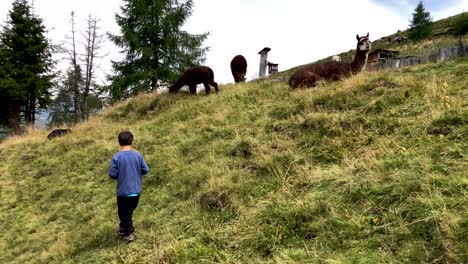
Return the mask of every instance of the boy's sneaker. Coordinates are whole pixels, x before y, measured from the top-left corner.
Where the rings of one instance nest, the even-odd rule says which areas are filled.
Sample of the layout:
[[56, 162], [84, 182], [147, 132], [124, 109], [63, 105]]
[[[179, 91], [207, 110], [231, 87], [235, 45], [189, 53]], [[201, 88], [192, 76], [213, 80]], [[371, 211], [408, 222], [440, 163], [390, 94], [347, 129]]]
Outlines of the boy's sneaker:
[[128, 234], [130, 235], [123, 236], [124, 243], [125, 241], [128, 244], [134, 242], [135, 238], [135, 235], [133, 234]]

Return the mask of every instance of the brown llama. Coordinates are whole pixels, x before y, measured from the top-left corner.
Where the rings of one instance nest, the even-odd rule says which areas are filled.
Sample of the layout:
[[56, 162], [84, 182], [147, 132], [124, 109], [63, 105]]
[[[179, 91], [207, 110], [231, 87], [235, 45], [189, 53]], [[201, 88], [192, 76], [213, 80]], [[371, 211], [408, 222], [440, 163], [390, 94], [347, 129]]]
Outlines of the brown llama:
[[203, 83], [207, 96], [210, 92], [210, 85], [214, 87], [217, 94], [218, 91], [218, 86], [216, 82], [214, 82], [214, 74], [212, 69], [208, 67], [204, 66], [195, 66], [184, 71], [176, 82], [176, 83], [169, 87], [169, 93], [177, 93], [184, 84], [188, 86], [191, 94], [196, 94], [196, 88], [197, 84]]
[[340, 62], [336, 61], [327, 61], [322, 63], [310, 64], [304, 66], [298, 69], [289, 79], [289, 85], [291, 88], [310, 87], [315, 87], [317, 80], [323, 79], [328, 80], [339, 80], [358, 73], [365, 68], [371, 47], [371, 43], [369, 39], [369, 33], [366, 34], [368, 35], [359, 37], [359, 35], [356, 36], [358, 42], [354, 59], [351, 63]]
[[51, 140], [52, 139], [56, 137], [59, 137], [64, 136], [70, 133], [71, 133], [71, 129], [67, 128], [65, 129], [55, 129], [51, 132], [48, 134], [47, 139]]
[[247, 62], [244, 56], [240, 55], [236, 55], [231, 61], [230, 65], [232, 74], [236, 83], [245, 82], [246, 78], [245, 77], [247, 69]]

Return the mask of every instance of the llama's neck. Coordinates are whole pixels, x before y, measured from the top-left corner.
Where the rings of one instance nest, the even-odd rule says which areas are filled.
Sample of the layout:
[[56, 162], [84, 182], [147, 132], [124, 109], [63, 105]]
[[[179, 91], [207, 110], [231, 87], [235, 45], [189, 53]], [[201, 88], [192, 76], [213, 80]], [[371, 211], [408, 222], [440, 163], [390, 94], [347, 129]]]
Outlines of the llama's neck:
[[357, 50], [355, 56], [354, 60], [351, 63], [351, 69], [353, 74], [354, 74], [358, 73], [364, 69], [367, 63], [368, 55], [369, 51], [363, 51]]

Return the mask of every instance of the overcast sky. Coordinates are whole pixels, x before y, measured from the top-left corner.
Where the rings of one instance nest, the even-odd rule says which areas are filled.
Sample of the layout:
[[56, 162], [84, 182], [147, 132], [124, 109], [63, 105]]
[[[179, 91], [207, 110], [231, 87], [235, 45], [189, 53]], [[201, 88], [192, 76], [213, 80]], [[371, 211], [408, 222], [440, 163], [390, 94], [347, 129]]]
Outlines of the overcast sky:
[[[209, 32], [210, 34], [204, 45], [210, 47], [205, 64], [213, 69], [217, 83], [229, 83], [233, 82], [229, 64], [232, 58], [238, 54], [244, 55], [248, 61], [247, 80], [255, 79], [258, 74], [260, 57], [257, 53], [266, 46], [272, 48], [267, 59], [278, 64], [281, 71], [335, 54], [355, 48], [356, 43], [355, 34], [363, 35], [369, 33], [372, 41], [400, 30], [407, 29], [411, 15], [419, 0], [356, 0], [352, 1], [338, 0], [315, 1], [311, 0], [194, 0], [193, 14], [183, 28], [193, 34]], [[100, 19], [101, 33], [110, 32], [119, 34], [119, 28], [115, 22], [115, 13], [120, 11], [121, 0], [34, 0], [34, 9], [36, 14], [43, 19], [45, 26], [49, 30], [48, 37], [56, 44], [64, 42], [70, 30], [70, 13], [75, 10], [77, 26], [82, 31], [85, 27], [85, 20], [89, 14]], [[427, 0], [423, 2], [435, 21], [440, 19], [460, 13], [468, 8], [468, 0]], [[98, 74], [101, 81], [105, 81], [105, 73], [111, 73], [110, 59], [119, 60], [118, 49], [108, 39], [103, 52], [110, 54], [100, 61], [101, 70]], [[0, 0], [0, 24], [4, 25], [14, 0]]]

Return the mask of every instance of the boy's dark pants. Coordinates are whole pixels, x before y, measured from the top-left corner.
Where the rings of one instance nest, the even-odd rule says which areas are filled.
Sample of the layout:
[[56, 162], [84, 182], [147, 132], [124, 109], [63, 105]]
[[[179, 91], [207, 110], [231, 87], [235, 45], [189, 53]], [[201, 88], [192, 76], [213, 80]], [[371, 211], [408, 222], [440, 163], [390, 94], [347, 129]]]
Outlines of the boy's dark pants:
[[123, 197], [119, 196], [117, 198], [118, 214], [120, 221], [120, 233], [122, 233], [126, 236], [133, 233], [134, 229], [132, 219], [132, 215], [138, 204], [140, 196], [127, 197], [121, 196]]

